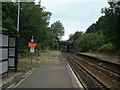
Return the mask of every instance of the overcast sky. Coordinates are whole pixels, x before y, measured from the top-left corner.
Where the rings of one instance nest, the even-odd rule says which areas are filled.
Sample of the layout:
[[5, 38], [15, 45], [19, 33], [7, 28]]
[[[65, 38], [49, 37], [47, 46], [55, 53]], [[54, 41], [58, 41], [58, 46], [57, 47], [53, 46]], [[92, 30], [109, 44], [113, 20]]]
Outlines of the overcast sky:
[[41, 5], [46, 7], [45, 11], [50, 11], [52, 14], [50, 22], [51, 24], [55, 22], [56, 21], [60, 20], [63, 25], [65, 29], [65, 34], [62, 38], [62, 40], [67, 40], [69, 37], [69, 35], [75, 33], [77, 31], [81, 31], [85, 32], [86, 30], [91, 24], [96, 22], [101, 15], [102, 17], [101, 10], [102, 8], [108, 6], [108, 5], [107, 1], [103, 0], [98, 0], [100, 1], [96, 0], [42, 0], [41, 3]]

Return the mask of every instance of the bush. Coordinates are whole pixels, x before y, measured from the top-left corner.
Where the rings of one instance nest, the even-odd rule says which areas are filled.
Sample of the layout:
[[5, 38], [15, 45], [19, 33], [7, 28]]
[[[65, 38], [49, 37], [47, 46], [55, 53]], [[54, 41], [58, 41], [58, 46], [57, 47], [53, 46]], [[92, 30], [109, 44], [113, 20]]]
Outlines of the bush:
[[104, 46], [105, 41], [104, 36], [100, 34], [88, 33], [90, 34], [85, 34], [81, 36], [78, 40], [75, 41], [75, 45], [76, 45], [78, 51], [87, 51], [91, 49], [93, 51], [97, 50], [95, 49], [101, 47], [103, 44]]
[[[110, 44], [108, 44], [110, 43], [106, 44], [100, 47], [99, 50], [101, 52], [109, 52], [110, 48]], [[112, 52], [116, 51], [115, 47], [112, 43], [111, 45], [111, 50]]]

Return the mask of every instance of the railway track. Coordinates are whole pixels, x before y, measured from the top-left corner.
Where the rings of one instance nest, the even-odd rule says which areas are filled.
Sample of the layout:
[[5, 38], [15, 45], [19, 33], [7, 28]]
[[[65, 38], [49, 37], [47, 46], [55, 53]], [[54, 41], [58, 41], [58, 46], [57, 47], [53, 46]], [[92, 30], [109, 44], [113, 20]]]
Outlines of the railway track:
[[[79, 57], [74, 54], [69, 53], [65, 53], [65, 55], [67, 59], [68, 62], [72, 68], [78, 78], [82, 84], [85, 89], [96, 88], [100, 88], [101, 90], [101, 88], [106, 90], [107, 89], [115, 89], [119, 90], [120, 89], [119, 87], [120, 83], [118, 79], [117, 81], [117, 78], [119, 79], [119, 74], [118, 77], [116, 78], [113, 78], [116, 77], [116, 74], [114, 74], [111, 71], [109, 72], [109, 70], [104, 70], [103, 72], [103, 67], [101, 70], [100, 66], [94, 64], [90, 62], [85, 62], [85, 60]], [[110, 73], [112, 75], [113, 74], [113, 76], [115, 77], [111, 77], [107, 74], [106, 73]]]
[[89, 62], [95, 63], [95, 64], [107, 69], [108, 70], [113, 72], [119, 75], [120, 75], [120, 69], [119, 71], [120, 65], [119, 63], [114, 63], [110, 61], [106, 61], [98, 58], [86, 55], [79, 53], [77, 53], [77, 56], [80, 58], [82, 58]]
[[82, 56], [79, 54], [75, 57], [84, 62], [92, 67], [93, 67], [100, 71], [104, 73], [112, 78], [117, 80], [120, 81], [120, 69], [119, 71], [120, 65], [118, 64], [117, 64], [110, 62], [107, 63], [107, 61], [99, 60], [96, 58], [97, 59], [93, 58], [93, 59], [86, 56]]

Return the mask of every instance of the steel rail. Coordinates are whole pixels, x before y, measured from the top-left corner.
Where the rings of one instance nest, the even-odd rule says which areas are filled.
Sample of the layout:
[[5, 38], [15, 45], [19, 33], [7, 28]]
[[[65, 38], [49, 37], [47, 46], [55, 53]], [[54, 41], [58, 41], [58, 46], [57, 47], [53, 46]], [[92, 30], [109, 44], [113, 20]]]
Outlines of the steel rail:
[[90, 58], [95, 59], [99, 61], [105, 62], [106, 63], [110, 63], [108, 64], [113, 65], [119, 67], [120, 67], [120, 63], [113, 62], [109, 61], [106, 61], [102, 59], [95, 57], [82, 54], [78, 53], [76, 54], [79, 55]]
[[75, 69], [73, 67], [69, 61], [68, 63], [72, 69], [78, 79], [82, 85], [84, 89], [84, 90], [88, 90], [88, 88], [87, 87], [79, 76]]
[[112, 71], [105, 68], [99, 65], [95, 65], [94, 63], [87, 61], [77, 56], [76, 57], [76, 58], [86, 63], [92, 67], [93, 67], [99, 70], [109, 76], [117, 80], [120, 80], [120, 75], [116, 74], [118, 73], [112, 72]]
[[96, 80], [102, 85], [103, 85], [103, 87], [107, 88], [105, 89], [110, 89], [110, 86], [109, 86], [105, 83], [102, 81], [97, 77], [89, 71], [84, 67], [81, 65], [70, 56], [71, 55], [65, 54], [70, 58], [80, 67], [84, 70]]

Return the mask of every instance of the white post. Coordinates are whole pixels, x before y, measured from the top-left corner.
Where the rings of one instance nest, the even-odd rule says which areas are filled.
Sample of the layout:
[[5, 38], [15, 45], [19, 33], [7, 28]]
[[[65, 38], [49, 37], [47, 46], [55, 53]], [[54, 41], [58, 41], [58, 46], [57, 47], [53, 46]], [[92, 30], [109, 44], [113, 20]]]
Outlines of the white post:
[[34, 47], [30, 47], [30, 52], [33, 53], [34, 53]]
[[20, 0], [18, 0], [18, 14], [17, 25], [17, 33], [19, 30], [19, 21], [20, 9]]

